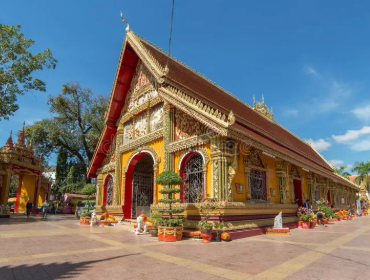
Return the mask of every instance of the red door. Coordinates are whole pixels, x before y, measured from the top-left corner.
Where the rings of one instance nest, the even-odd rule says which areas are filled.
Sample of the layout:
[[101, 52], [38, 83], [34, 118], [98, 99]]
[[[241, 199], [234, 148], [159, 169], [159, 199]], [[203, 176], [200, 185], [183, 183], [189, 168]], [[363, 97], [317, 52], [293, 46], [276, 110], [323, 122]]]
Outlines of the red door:
[[303, 205], [302, 196], [302, 192], [301, 181], [299, 180], [294, 179], [293, 182], [294, 186], [294, 190], [295, 198], [298, 198], [298, 205], [301, 206]]

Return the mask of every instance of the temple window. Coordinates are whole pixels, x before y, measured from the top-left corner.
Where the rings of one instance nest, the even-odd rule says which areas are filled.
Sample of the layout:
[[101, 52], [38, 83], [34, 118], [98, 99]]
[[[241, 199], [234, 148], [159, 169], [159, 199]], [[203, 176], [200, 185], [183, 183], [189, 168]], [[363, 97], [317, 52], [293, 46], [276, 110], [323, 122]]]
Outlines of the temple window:
[[266, 172], [264, 171], [256, 170], [252, 169], [250, 172], [250, 179], [251, 195], [251, 199], [267, 200], [266, 187]]
[[202, 189], [203, 191], [203, 159], [201, 155], [196, 153], [190, 156], [186, 161], [183, 176], [184, 181], [183, 188], [183, 192], [182, 196], [183, 198], [183, 202], [189, 203], [193, 203], [198, 202], [200, 198], [202, 198], [203, 194]]
[[108, 174], [106, 179], [105, 182], [105, 187], [104, 185], [105, 191], [105, 205], [112, 205], [113, 199], [113, 179], [112, 175]]

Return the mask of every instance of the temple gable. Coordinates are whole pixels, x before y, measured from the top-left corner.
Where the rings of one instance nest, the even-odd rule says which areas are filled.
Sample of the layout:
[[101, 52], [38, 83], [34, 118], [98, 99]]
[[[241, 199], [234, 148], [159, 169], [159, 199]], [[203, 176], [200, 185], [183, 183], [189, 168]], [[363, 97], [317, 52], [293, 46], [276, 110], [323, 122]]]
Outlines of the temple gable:
[[175, 140], [179, 140], [188, 138], [194, 136], [199, 136], [205, 134], [207, 131], [207, 127], [202, 124], [196, 120], [192, 117], [185, 113], [180, 110], [176, 109], [175, 116]]

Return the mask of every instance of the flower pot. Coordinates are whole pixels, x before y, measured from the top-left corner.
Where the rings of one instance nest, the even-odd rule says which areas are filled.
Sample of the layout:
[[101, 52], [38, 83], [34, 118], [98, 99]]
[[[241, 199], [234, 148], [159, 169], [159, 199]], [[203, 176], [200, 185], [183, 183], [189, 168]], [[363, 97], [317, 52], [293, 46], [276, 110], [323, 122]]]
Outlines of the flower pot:
[[302, 224], [303, 222], [302, 221], [298, 221], [298, 228], [302, 228]]
[[183, 229], [182, 225], [181, 227], [158, 227], [158, 240], [162, 241], [169, 242], [181, 241], [182, 237]]
[[90, 223], [91, 218], [89, 217], [81, 217], [80, 220], [80, 225], [89, 225]]
[[154, 227], [156, 228], [153, 228], [149, 229], [149, 231], [152, 237], [158, 237], [158, 228]]
[[201, 237], [204, 239], [200, 242], [203, 243], [210, 243], [209, 238], [212, 236], [209, 234], [201, 234]]
[[302, 224], [302, 229], [309, 229], [310, 227], [311, 222], [307, 222], [303, 221]]
[[329, 221], [329, 219], [323, 219], [324, 226], [325, 225], [327, 225]]
[[315, 219], [314, 221], [310, 223], [310, 228], [315, 228], [316, 227], [316, 223], [317, 223]]

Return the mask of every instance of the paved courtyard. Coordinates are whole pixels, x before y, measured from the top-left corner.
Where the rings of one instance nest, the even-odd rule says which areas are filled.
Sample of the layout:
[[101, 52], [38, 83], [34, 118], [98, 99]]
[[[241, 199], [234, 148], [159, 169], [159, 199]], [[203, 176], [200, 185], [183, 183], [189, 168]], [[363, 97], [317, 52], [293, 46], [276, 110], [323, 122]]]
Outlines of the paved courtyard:
[[195, 240], [186, 240], [175, 243], [162, 243], [148, 235], [136, 236], [130, 231], [132, 227], [124, 226], [97, 228], [99, 227], [80, 226], [74, 216], [50, 215], [45, 222], [37, 215], [28, 220], [23, 216], [15, 215], [10, 220], [0, 219], [0, 280], [5, 279], [114, 279], [238, 279], [370, 279], [370, 216], [357, 218], [352, 221], [344, 221], [310, 230], [294, 229], [289, 236], [259, 236], [228, 242], [203, 244]]

